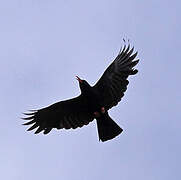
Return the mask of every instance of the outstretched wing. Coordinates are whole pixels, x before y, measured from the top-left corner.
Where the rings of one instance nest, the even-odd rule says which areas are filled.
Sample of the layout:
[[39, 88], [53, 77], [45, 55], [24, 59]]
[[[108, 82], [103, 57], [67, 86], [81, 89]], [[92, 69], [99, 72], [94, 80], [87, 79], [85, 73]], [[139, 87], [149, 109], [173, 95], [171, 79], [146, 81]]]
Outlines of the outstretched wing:
[[118, 104], [118, 103], [124, 95], [124, 93], [126, 90], [129, 82], [127, 79], [129, 75], [133, 75], [137, 73], [139, 71], [133, 68], [139, 61], [139, 59], [134, 61], [135, 57], [137, 56], [137, 52], [133, 54], [134, 48], [134, 47], [130, 49], [130, 45], [126, 46], [125, 44], [122, 50], [121, 50], [116, 58], [103, 74], [101, 78], [99, 80], [94, 86], [95, 90], [101, 93], [102, 104], [107, 110]]
[[87, 104], [85, 98], [81, 95], [77, 97], [69, 100], [59, 102], [42, 109], [35, 111], [31, 113], [23, 113], [29, 117], [26, 117], [21, 119], [28, 120], [30, 121], [22, 125], [32, 125], [28, 130], [28, 131], [32, 130], [36, 128], [35, 134], [40, 133], [42, 130], [44, 134], [48, 134], [52, 129], [53, 128], [61, 129], [63, 128], [68, 129], [72, 128], [74, 129], [78, 127], [83, 127], [81, 126], [86, 125], [94, 119], [93, 115], [88, 111]]

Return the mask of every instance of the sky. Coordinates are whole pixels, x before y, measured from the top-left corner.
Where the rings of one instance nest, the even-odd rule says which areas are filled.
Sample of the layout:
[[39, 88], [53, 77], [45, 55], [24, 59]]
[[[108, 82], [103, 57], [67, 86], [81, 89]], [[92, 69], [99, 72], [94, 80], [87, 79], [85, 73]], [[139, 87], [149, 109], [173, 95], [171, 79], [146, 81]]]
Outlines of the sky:
[[[102, 179], [107, 180], [113, 179], [118, 180], [160, 180], [181, 179], [180, 169], [181, 165], [181, 136], [180, 129], [181, 125], [180, 116], [181, 99], [180, 92], [181, 41], [180, 31], [181, 27], [181, 15], [180, 8], [181, 4], [179, 0], [167, 1], [158, 0], [145, 1], [141, 0], [137, 1], [131, 0], [124, 1], [116, 0], [101, 0], [97, 1], [69, 0], [30, 0], [26, 1], [20, 0], [0, 0], [0, 75], [1, 84], [0, 93], [0, 112], [1, 116], [0, 147], [0, 179], [13, 180], [51, 179], [56, 180], [98, 180]], [[116, 56], [123, 43], [123, 38], [130, 39], [130, 43], [137, 50], [140, 61], [137, 67], [140, 73], [129, 78], [130, 83], [124, 97], [119, 105], [110, 110], [111, 117], [124, 129], [123, 133], [114, 139], [103, 143], [98, 141], [96, 122], [92, 122], [87, 126], [74, 130], [52, 130], [50, 134], [46, 136], [42, 134], [36, 135], [31, 132], [27, 132], [20, 117], [29, 109], [38, 109], [49, 105], [55, 102], [78, 96], [80, 91], [74, 75], [78, 75], [93, 85]]]

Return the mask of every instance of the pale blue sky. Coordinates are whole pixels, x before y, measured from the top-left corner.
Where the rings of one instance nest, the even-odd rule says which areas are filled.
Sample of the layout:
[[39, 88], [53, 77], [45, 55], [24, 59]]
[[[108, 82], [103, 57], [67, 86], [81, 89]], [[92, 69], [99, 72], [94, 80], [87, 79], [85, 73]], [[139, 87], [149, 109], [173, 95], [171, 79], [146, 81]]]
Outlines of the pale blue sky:
[[[107, 0], [92, 1], [74, 0], [30, 0], [26, 1], [20, 0], [0, 0], [0, 77], [1, 81], [0, 96], [1, 100], [0, 107], [1, 120], [0, 143], [0, 179], [13, 180], [35, 180], [39, 179], [48, 180], [98, 180], [102, 179], [107, 180], [160, 180], [181, 179], [181, 157], [180, 110], [181, 104], [180, 99], [181, 55], [180, 51], [181, 43], [181, 24], [180, 1], [159, 1]], [[57, 101], [73, 97], [79, 94], [79, 87], [74, 75], [78, 75], [94, 84], [106, 68], [116, 56], [120, 47], [123, 43], [122, 38], [129, 38], [139, 53], [140, 62], [138, 66], [139, 72], [136, 76], [129, 78], [130, 84], [122, 102], [115, 108], [110, 111], [111, 116], [124, 130], [122, 134], [113, 140], [105, 143], [98, 142], [96, 122], [77, 130], [60, 131], [54, 130], [48, 135], [35, 135], [31, 132], [26, 132], [21, 119], [21, 113], [29, 109], [41, 108]]]

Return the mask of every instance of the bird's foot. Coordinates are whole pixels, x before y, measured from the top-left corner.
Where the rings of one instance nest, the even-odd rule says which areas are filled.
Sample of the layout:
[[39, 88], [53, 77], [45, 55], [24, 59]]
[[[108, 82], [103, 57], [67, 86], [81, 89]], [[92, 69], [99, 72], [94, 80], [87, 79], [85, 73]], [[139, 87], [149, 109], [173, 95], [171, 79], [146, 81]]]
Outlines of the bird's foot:
[[99, 112], [94, 112], [95, 119], [96, 118], [97, 118], [101, 116]]
[[101, 113], [100, 112], [97, 112], [97, 111], [93, 113], [95, 117], [95, 118], [99, 118], [101, 115], [102, 114], [100, 113], [104, 114], [105, 112], [105, 108], [103, 107], [102, 106], [101, 111]]
[[105, 112], [105, 108], [103, 106], [101, 109], [101, 113], [104, 114]]

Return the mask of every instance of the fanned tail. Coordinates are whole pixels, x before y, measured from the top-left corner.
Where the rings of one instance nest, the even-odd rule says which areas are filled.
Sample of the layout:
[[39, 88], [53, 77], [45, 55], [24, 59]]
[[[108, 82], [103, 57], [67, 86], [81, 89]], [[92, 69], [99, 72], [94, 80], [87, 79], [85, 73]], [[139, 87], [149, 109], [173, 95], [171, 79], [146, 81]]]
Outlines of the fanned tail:
[[107, 111], [105, 114], [101, 115], [101, 117], [97, 118], [97, 129], [98, 127], [99, 140], [104, 141], [102, 142], [113, 139], [114, 138], [120, 134], [123, 130], [123, 129], [116, 124], [111, 118], [108, 113]]

